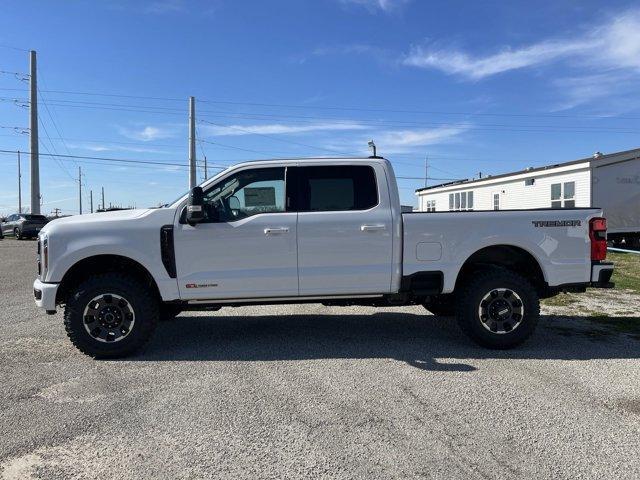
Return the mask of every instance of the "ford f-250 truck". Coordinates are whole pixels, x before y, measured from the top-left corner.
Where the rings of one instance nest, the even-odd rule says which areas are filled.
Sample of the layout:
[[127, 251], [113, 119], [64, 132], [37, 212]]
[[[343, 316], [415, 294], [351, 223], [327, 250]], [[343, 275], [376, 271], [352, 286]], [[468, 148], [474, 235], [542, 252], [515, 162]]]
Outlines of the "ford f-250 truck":
[[479, 344], [492, 348], [508, 348], [519, 344], [533, 333], [539, 316], [539, 299], [567, 291], [583, 291], [588, 287], [609, 287], [614, 264], [606, 262], [606, 222], [599, 209], [579, 209], [457, 212], [445, 213], [402, 213], [396, 181], [390, 162], [380, 157], [352, 159], [313, 159], [250, 162], [231, 167], [163, 208], [82, 215], [51, 221], [40, 233], [38, 243], [38, 277], [33, 285], [36, 304], [51, 314], [64, 304], [64, 324], [71, 342], [84, 353], [97, 358], [124, 356], [137, 350], [149, 339], [160, 317], [171, 317], [184, 310], [216, 310], [223, 306], [312, 302], [330, 305], [368, 305], [379, 306], [422, 305], [436, 315], [455, 315], [463, 331]]

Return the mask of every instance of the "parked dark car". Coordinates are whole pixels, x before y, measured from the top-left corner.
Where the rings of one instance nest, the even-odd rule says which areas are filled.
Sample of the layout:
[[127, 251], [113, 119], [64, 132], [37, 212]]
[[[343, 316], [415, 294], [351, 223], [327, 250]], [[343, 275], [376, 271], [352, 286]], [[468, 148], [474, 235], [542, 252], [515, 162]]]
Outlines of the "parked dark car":
[[11, 235], [16, 237], [16, 239], [30, 238], [37, 237], [42, 227], [48, 223], [48, 219], [44, 215], [22, 214], [13, 214], [4, 219], [0, 225], [0, 229], [4, 236]]

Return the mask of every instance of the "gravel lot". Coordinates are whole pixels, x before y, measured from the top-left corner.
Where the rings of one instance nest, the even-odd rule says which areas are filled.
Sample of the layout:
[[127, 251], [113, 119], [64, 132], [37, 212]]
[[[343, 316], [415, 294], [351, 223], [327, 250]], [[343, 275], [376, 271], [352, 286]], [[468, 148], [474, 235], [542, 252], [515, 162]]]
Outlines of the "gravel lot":
[[458, 332], [452, 320], [427, 315], [422, 308], [327, 308], [319, 305], [225, 308], [208, 318], [200, 314], [183, 314], [174, 322], [162, 323], [142, 355], [123, 361], [94, 361], [77, 352], [66, 339], [60, 313], [49, 317], [34, 307], [31, 290], [35, 266], [35, 242], [0, 241], [0, 330], [2, 337], [0, 348], [0, 471], [3, 478], [359, 478], [598, 478], [640, 478], [640, 340], [625, 334], [590, 335], [593, 325], [588, 319], [545, 316], [535, 336], [517, 351], [497, 352], [477, 348]]

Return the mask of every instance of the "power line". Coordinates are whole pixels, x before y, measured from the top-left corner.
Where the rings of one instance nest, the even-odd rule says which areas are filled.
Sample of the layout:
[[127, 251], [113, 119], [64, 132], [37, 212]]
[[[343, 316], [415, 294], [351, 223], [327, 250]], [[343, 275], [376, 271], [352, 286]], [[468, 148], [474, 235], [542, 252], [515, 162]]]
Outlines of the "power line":
[[25, 52], [30, 52], [28, 51], [30, 50], [17, 47], [4, 44], [0, 44], [0, 48], [12, 49], [13, 50]]
[[[445, 127], [458, 128], [471, 131], [484, 131], [530, 133], [581, 133], [585, 134], [604, 133], [626, 134], [637, 135], [640, 131], [623, 127], [608, 127], [584, 125], [544, 125], [494, 124], [484, 123], [480, 124], [449, 122], [417, 122], [385, 120], [381, 121], [362, 119], [344, 119], [332, 122], [337, 126], [354, 124], [354, 130], [362, 130], [362, 126], [375, 128], [384, 127], [402, 128], [423, 127]], [[134, 108], [87, 105], [61, 104], [50, 102], [48, 104], [63, 107], [93, 109], [182, 116], [182, 113], [170, 111], [163, 111]], [[213, 114], [206, 111], [199, 111], [199, 117], [211, 117], [230, 118], [243, 120], [266, 121], [267, 119], [254, 116], [260, 114], [235, 114], [231, 112], [220, 114]], [[296, 123], [316, 123], [320, 121], [326, 121], [327, 117], [306, 117], [314, 120], [287, 120]], [[225, 128], [239, 129], [235, 126], [225, 125], [201, 119], [198, 123], [207, 123]], [[274, 119], [292, 117], [284, 115], [271, 115]], [[321, 147], [312, 147], [335, 153], [341, 152]], [[310, 147], [310, 145], [292, 141], [287, 142], [303, 146]], [[266, 135], [245, 130], [245, 133], [264, 136]], [[273, 135], [266, 138], [276, 139]], [[640, 116], [632, 119], [640, 120]], [[328, 132], [333, 129], [327, 128]]]
[[[505, 124], [493, 123], [471, 124], [456, 122], [429, 122], [359, 119], [345, 119], [340, 117], [288, 115], [282, 114], [273, 114], [250, 112], [228, 112], [222, 111], [200, 110], [198, 116], [215, 116], [225, 118], [260, 120], [264, 117], [271, 119], [296, 119], [300, 123], [313, 123], [330, 119], [335, 120], [335, 124], [355, 124], [377, 126], [403, 126], [407, 127], [418, 126], [447, 126], [478, 129], [484, 127], [508, 128], [512, 127], [538, 129], [581, 129], [617, 132], [626, 127], [608, 127], [584, 125], [551, 125]], [[177, 108], [142, 105], [119, 104], [98, 102], [87, 102], [68, 100], [55, 99], [49, 104], [63, 107], [100, 109], [146, 113], [160, 113], [170, 115], [183, 115], [182, 110]], [[25, 99], [4, 97], [4, 100], [29, 102]], [[626, 129], [618, 133], [636, 133], [640, 131]], [[640, 116], [634, 118], [640, 120]], [[609, 119], [613, 117], [602, 117]], [[59, 104], [54, 102], [64, 102]]]
[[[379, 107], [345, 106], [328, 106], [257, 102], [247, 102], [220, 100], [199, 100], [199, 102], [226, 105], [240, 105], [264, 107], [272, 107], [313, 110], [328, 110], [372, 112], [414, 114], [443, 115], [482, 116], [505, 117], [528, 117], [551, 118], [587, 118], [608, 120], [609, 119], [631, 119], [638, 120], [640, 117], [623, 117], [599, 114], [556, 114], [536, 113], [478, 112], [450, 111], [404, 109], [394, 109]], [[63, 90], [42, 90], [47, 93], [103, 97], [141, 99], [159, 101], [176, 101], [183, 102], [185, 98], [118, 94]], [[21, 89], [0, 88], [0, 90], [23, 90]]]
[[[51, 154], [50, 152], [47, 154], [42, 154], [40, 155], [61, 158], [69, 158], [82, 159], [97, 160], [126, 163], [139, 164], [159, 165], [164, 166], [179, 166], [183, 167], [187, 164], [144, 160], [124, 159], [104, 157], [73, 155], [57, 154]], [[0, 150], [0, 153], [9, 153], [14, 154], [18, 151], [10, 150]], [[227, 168], [227, 166], [214, 166], [214, 168]], [[31, 152], [22, 152], [20, 153], [29, 154]]]
[[250, 149], [245, 148], [227, 144], [223, 144], [218, 142], [214, 142], [206, 140], [200, 140], [200, 142], [218, 146], [223, 148], [227, 148], [246, 152], [255, 153], [269, 157], [273, 155], [281, 155], [281, 153], [276, 154], [272, 153], [267, 153], [267, 152]]
[[[47, 129], [44, 123], [41, 118], [38, 118], [38, 121], [42, 127], [49, 142], [53, 150], [54, 154], [51, 154], [51, 152], [45, 143], [42, 141], [39, 142], [47, 151], [49, 154], [63, 171], [73, 180], [75, 180], [74, 178], [62, 163], [58, 160], [57, 156], [57, 152], [53, 143], [50, 137]], [[43, 153], [39, 155], [44, 155]]]
[[243, 132], [247, 134], [255, 135], [267, 138], [274, 140], [306, 147], [316, 149], [327, 151], [333, 153], [340, 153], [344, 155], [350, 155], [354, 152], [347, 153], [339, 151], [334, 149], [330, 149], [294, 141], [265, 134], [249, 130], [244, 129], [236, 126], [232, 126], [219, 124], [205, 120], [200, 120], [201, 123], [205, 123], [224, 128], [226, 128]]

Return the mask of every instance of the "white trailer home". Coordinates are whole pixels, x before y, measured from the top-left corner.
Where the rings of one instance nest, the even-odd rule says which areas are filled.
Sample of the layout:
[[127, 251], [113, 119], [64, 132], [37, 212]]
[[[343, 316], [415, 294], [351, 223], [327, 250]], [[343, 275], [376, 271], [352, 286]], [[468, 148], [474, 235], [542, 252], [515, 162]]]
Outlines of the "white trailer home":
[[510, 210], [548, 208], [602, 207], [608, 222], [609, 238], [616, 243], [624, 241], [628, 245], [640, 245], [640, 148], [606, 155], [598, 153], [591, 157], [559, 164], [527, 169], [521, 171], [475, 179], [464, 180], [426, 187], [416, 190], [418, 198], [418, 210], [424, 212], [485, 210]]

